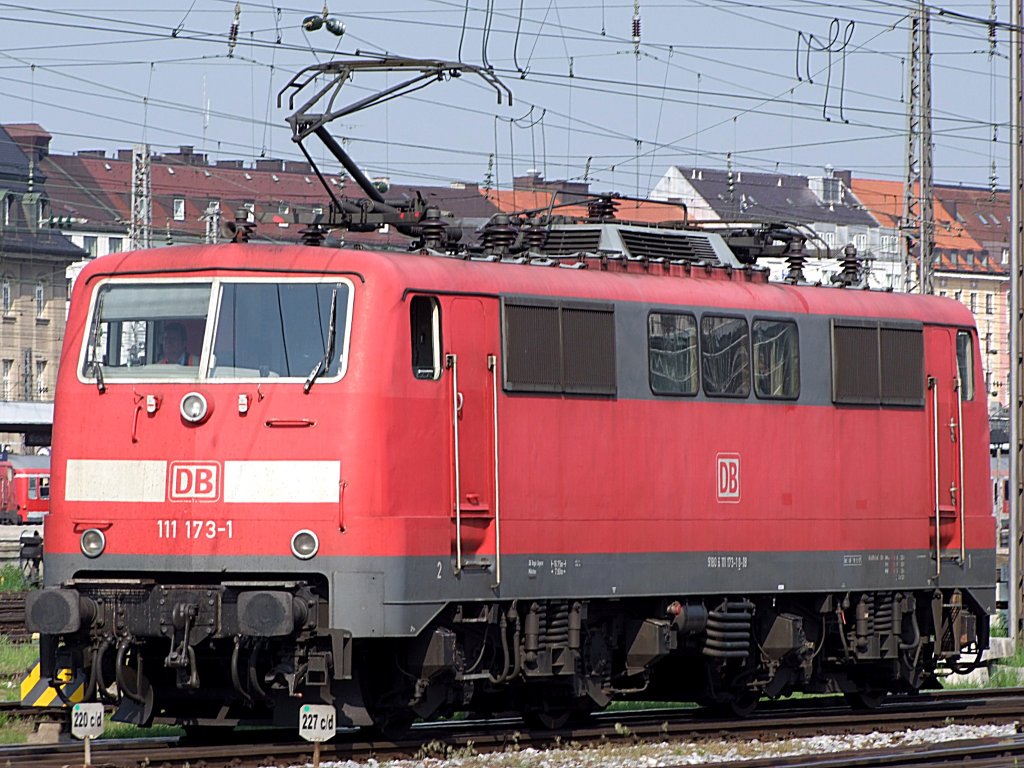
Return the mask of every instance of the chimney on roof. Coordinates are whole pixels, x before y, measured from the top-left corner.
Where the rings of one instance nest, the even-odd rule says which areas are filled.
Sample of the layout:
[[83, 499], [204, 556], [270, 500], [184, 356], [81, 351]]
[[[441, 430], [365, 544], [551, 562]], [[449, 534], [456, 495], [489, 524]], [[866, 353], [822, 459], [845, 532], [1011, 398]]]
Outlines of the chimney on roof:
[[589, 195], [589, 182], [574, 182], [566, 180], [546, 180], [538, 170], [530, 169], [525, 176], [513, 177], [513, 190], [540, 192], [558, 192], [558, 199], [563, 202], [573, 198], [585, 197]]
[[218, 160], [216, 163], [216, 167], [220, 168], [239, 169], [244, 168], [244, 161], [240, 159], [232, 159], [230, 160]]
[[116, 159], [120, 161], [131, 161], [133, 154], [133, 149], [118, 149], [116, 153]]
[[262, 171], [284, 171], [284, 161], [280, 159], [268, 158], [258, 159], [255, 162], [255, 170]]
[[49, 146], [52, 136], [36, 123], [12, 123], [1, 126], [27, 157], [38, 162], [49, 155]]
[[302, 161], [293, 161], [285, 160], [283, 170], [288, 173], [305, 174], [312, 173], [312, 168], [308, 162]]
[[179, 163], [179, 164], [188, 166], [207, 165], [207, 156], [202, 153], [195, 153], [193, 145], [180, 145], [177, 153], [167, 153], [164, 158], [169, 161]]
[[75, 156], [84, 158], [101, 159], [106, 159], [106, 154], [105, 150], [99, 149], [95, 150], [80, 150], [75, 153]]

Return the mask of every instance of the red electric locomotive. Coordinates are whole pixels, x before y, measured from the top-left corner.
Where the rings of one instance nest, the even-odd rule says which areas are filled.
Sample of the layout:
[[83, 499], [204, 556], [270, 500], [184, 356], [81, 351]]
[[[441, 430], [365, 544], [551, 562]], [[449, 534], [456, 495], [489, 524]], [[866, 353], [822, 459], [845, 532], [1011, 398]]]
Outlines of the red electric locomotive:
[[12, 455], [0, 462], [0, 524], [40, 523], [48, 512], [49, 504], [49, 456], [16, 456]]
[[[29, 596], [27, 623], [40, 634], [43, 675], [71, 666], [88, 675], [87, 698], [119, 697], [119, 720], [295, 724], [298, 703], [333, 702], [343, 723], [391, 726], [455, 711], [517, 711], [548, 726], [605, 705], [614, 697], [696, 701], [747, 710], [759, 699], [798, 691], [841, 692], [860, 705], [935, 684], [937, 675], [969, 666], [987, 645], [995, 578], [994, 524], [989, 499], [987, 421], [977, 337], [969, 311], [952, 300], [860, 290], [852, 258], [837, 288], [801, 284], [798, 232], [775, 229], [724, 233], [618, 222], [606, 197], [581, 221], [493, 222], [478, 249], [452, 249], [436, 211], [394, 217], [419, 238], [414, 253], [237, 243], [110, 255], [88, 265], [75, 286], [57, 387], [52, 506], [46, 525], [46, 589]], [[755, 251], [789, 242], [793, 280], [775, 284], [750, 263]], [[366, 213], [335, 205], [334, 213], [374, 226]]]

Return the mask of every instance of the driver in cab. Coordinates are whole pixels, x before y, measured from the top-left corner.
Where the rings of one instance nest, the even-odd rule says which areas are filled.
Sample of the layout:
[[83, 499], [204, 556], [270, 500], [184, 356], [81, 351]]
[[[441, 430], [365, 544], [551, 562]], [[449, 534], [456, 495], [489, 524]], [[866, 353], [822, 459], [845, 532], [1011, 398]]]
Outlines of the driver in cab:
[[159, 361], [160, 363], [187, 366], [198, 366], [198, 357], [188, 353], [185, 328], [179, 323], [170, 323], [165, 326], [162, 337], [162, 346], [163, 354]]

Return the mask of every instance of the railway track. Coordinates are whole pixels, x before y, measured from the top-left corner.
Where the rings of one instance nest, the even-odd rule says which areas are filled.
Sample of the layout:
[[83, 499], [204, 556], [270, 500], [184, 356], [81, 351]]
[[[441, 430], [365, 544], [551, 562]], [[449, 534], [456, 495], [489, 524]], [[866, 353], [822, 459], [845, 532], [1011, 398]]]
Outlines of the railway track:
[[[840, 699], [821, 698], [771, 704], [754, 716], [743, 720], [714, 718], [701, 710], [667, 709], [599, 714], [582, 726], [550, 732], [529, 731], [517, 717], [416, 726], [407, 738], [397, 741], [380, 740], [364, 731], [345, 731], [321, 746], [321, 760], [354, 760], [438, 757], [442, 758], [572, 744], [581, 747], [615, 744], [634, 745], [672, 741], [726, 740], [744, 743], [833, 734], [895, 732], [956, 724], [1002, 724], [1018, 722], [1024, 709], [1024, 688], [987, 691], [952, 691], [892, 701], [872, 713], [851, 712]], [[190, 743], [185, 739], [99, 740], [92, 747], [93, 763], [112, 767], [154, 764], [170, 766], [205, 764], [208, 768], [283, 765], [309, 760], [313, 747], [290, 732], [244, 732], [245, 743]], [[870, 765], [947, 765], [970, 753], [972, 766], [1008, 765], [1018, 756], [1024, 758], [1024, 737], [1006, 737], [912, 748], [791, 758], [772, 757], [769, 761], [743, 760], [745, 767], [794, 766], [841, 768]], [[34, 768], [58, 768], [82, 754], [81, 743], [41, 746], [0, 747], [0, 765], [32, 764]]]
[[25, 627], [25, 599], [27, 592], [21, 591], [19, 592], [8, 592], [0, 593], [0, 636], [6, 637], [13, 642], [24, 642], [31, 638]]

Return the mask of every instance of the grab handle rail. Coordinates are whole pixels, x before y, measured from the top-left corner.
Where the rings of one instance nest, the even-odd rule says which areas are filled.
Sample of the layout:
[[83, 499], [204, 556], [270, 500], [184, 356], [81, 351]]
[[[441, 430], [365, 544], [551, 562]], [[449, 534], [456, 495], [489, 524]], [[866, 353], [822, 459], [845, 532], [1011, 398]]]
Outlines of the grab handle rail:
[[452, 372], [452, 404], [453, 446], [454, 456], [453, 460], [454, 476], [454, 506], [456, 529], [455, 533], [456, 547], [456, 555], [455, 572], [460, 573], [463, 567], [461, 532], [461, 494], [459, 440], [459, 425], [458, 420], [461, 407], [460, 401], [461, 397], [458, 387], [457, 354], [447, 354], [445, 358], [445, 364]]
[[932, 394], [933, 428], [934, 488], [935, 556], [936, 564], [936, 579], [941, 574], [941, 544], [940, 533], [941, 529], [940, 508], [939, 448], [939, 427], [937, 382], [935, 377], [929, 376], [927, 380], [927, 385]]

